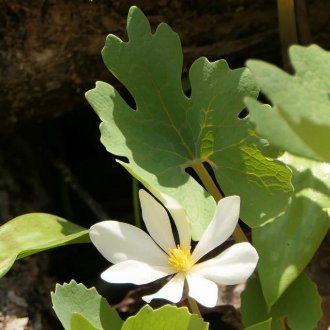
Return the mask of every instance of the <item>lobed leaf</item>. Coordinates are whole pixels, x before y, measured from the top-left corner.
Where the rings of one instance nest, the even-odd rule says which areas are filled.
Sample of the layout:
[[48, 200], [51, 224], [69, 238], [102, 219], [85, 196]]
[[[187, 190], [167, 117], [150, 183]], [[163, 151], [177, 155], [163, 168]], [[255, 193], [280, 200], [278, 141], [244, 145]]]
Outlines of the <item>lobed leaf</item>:
[[264, 296], [267, 303], [268, 307], [272, 306], [299, 275], [314, 255], [330, 227], [330, 220], [328, 212], [330, 208], [330, 165], [326, 163], [322, 163], [293, 156], [289, 154], [284, 154], [281, 160], [292, 167], [293, 173], [293, 177], [294, 193], [286, 211], [272, 222], [262, 227], [253, 229], [252, 235], [254, 244], [259, 254], [258, 271]]
[[330, 149], [325, 142], [330, 140], [330, 84], [329, 80], [330, 72], [330, 52], [324, 50], [316, 45], [306, 47], [294, 45], [290, 49], [289, 53], [296, 75], [290, 75], [273, 65], [257, 60], [249, 60], [246, 65], [250, 68], [262, 90], [273, 104], [272, 110], [253, 99], [247, 99], [246, 103], [249, 109], [251, 119], [256, 125], [257, 131], [275, 145], [294, 154], [317, 160], [330, 162]]
[[87, 99], [101, 119], [101, 139], [107, 150], [116, 155], [127, 158], [127, 162], [119, 161], [128, 171], [148, 188], [159, 190], [172, 196], [179, 201], [187, 211], [192, 224], [193, 238], [198, 240], [213, 215], [215, 205], [212, 199], [194, 179], [184, 171], [190, 167], [194, 169], [206, 162], [212, 167], [219, 184], [225, 195], [239, 194], [242, 200], [241, 215], [244, 221], [251, 226], [258, 226], [277, 215], [284, 209], [291, 191], [290, 172], [284, 165], [267, 156], [267, 146], [255, 133], [252, 125], [247, 118], [240, 119], [239, 115], [244, 109], [243, 99], [247, 96], [257, 98], [258, 88], [248, 69], [244, 68], [231, 70], [223, 59], [212, 63], [205, 58], [199, 58], [192, 65], [189, 71], [189, 75], [192, 91], [190, 98], [183, 93], [181, 80], [183, 55], [179, 38], [169, 26], [162, 23], [153, 34], [148, 21], [138, 8], [132, 7], [128, 13], [127, 29], [129, 40], [125, 42], [113, 35], [108, 36], [102, 53], [105, 64], [113, 74], [127, 89], [135, 100], [136, 110], [129, 106], [111, 85], [101, 82], [96, 83], [96, 88], [85, 93]]
[[186, 307], [177, 308], [177, 307], [169, 305], [164, 306], [155, 310], [153, 310], [150, 306], [146, 305], [134, 316], [130, 317], [125, 321], [123, 325], [122, 330], [134, 330], [138, 329], [149, 330], [208, 330], [208, 323], [201, 318], [195, 314], [191, 314]]
[[54, 215], [42, 213], [30, 213], [15, 218], [9, 221], [0, 227], [0, 277], [6, 274], [16, 260], [42, 251], [67, 244], [82, 243], [90, 242], [88, 234], [88, 230], [82, 227]]
[[57, 284], [55, 291], [51, 293], [53, 308], [57, 316], [61, 322], [65, 330], [78, 330], [77, 328], [73, 328], [72, 326], [83, 325], [87, 329], [120, 330], [123, 322], [114, 308], [109, 305], [106, 299], [99, 295], [94, 287], [88, 289], [82, 284], [78, 284], [73, 280], [69, 283], [65, 283], [62, 285]]

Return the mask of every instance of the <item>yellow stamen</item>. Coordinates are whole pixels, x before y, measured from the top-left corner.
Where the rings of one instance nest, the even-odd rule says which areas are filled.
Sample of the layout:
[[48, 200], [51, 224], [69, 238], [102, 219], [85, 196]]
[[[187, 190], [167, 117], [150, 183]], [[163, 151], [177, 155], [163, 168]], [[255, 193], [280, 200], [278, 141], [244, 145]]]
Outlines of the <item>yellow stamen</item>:
[[169, 257], [169, 263], [175, 270], [185, 272], [189, 271], [195, 263], [193, 259], [191, 257], [191, 247], [177, 245], [177, 247], [175, 248], [169, 249], [168, 253]]

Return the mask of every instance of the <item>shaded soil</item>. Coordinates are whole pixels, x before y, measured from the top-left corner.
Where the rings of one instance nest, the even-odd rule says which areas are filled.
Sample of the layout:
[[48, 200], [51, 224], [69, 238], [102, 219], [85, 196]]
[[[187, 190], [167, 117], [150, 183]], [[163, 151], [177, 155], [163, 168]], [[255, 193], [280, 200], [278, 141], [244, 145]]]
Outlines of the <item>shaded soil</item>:
[[[232, 67], [242, 66], [247, 58], [258, 58], [279, 64], [281, 60], [281, 50], [278, 29], [276, 1], [260, 0], [256, 1], [238, 0], [192, 0], [182, 1], [174, 0], [100, 1], [78, 0], [74, 1], [56, 0], [35, 0], [27, 2], [16, 0], [0, 0], [0, 89], [2, 93], [0, 100], [0, 130], [9, 129], [23, 124], [27, 121], [57, 116], [64, 112], [80, 109], [85, 105], [83, 93], [92, 87], [96, 80], [110, 81], [118, 85], [105, 69], [100, 56], [100, 51], [104, 44], [105, 36], [110, 32], [126, 40], [126, 18], [129, 7], [133, 4], [138, 6], [146, 13], [154, 29], [160, 22], [166, 22], [181, 36], [184, 54], [184, 72], [197, 57], [205, 56], [212, 60], [226, 58]], [[330, 26], [329, 21], [330, 3], [326, 0], [308, 0], [307, 5], [307, 14], [301, 25], [309, 30], [301, 41], [305, 43], [314, 42], [325, 48], [330, 47]]]

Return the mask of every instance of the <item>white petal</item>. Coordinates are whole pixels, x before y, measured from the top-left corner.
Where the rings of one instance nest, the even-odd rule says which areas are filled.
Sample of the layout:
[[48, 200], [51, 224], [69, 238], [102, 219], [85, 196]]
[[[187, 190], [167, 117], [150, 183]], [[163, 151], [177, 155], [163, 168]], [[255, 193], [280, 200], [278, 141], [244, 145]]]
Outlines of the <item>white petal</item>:
[[217, 285], [213, 282], [193, 272], [192, 272], [186, 276], [188, 284], [189, 292], [188, 290], [188, 295], [193, 298], [198, 302], [203, 305], [207, 307], [215, 307], [218, 299], [218, 289]]
[[168, 195], [160, 193], [159, 198], [171, 215], [177, 228], [181, 245], [190, 246], [191, 242], [191, 229], [189, 220], [187, 217], [186, 212], [182, 206], [175, 199]]
[[168, 258], [167, 254], [163, 252], [151, 238], [150, 236], [140, 229], [132, 225], [116, 221], [103, 221], [92, 226], [89, 233], [91, 240], [96, 247], [103, 256], [112, 263], [116, 263], [127, 260], [136, 260], [154, 265], [164, 266], [168, 266]]
[[222, 199], [218, 202], [215, 214], [213, 218], [203, 234], [192, 254], [192, 257], [196, 260], [198, 260], [206, 254], [227, 240], [234, 230], [239, 218], [240, 200], [240, 196], [231, 196]]
[[258, 261], [258, 254], [254, 247], [249, 243], [244, 242], [236, 244], [227, 249], [216, 257], [193, 266], [192, 271], [201, 275], [219, 284], [230, 285], [241, 283], [247, 280], [254, 271]]
[[140, 190], [139, 193], [143, 219], [145, 223], [146, 227], [148, 231], [151, 236], [162, 249], [166, 252], [171, 248], [175, 248], [175, 243], [169, 218], [167, 213], [162, 205], [158, 202], [148, 193], [144, 190]]
[[105, 271], [101, 274], [101, 278], [106, 281], [112, 283], [130, 283], [138, 285], [149, 283], [166, 276], [173, 274], [173, 268], [169, 266], [167, 267], [156, 266], [152, 266], [148, 264], [133, 260], [127, 260], [114, 265], [110, 267]]
[[155, 294], [144, 296], [142, 299], [148, 303], [153, 299], [163, 299], [176, 303], [180, 301], [182, 297], [183, 290], [184, 284], [184, 275], [181, 273], [177, 273], [170, 281], [157, 292]]

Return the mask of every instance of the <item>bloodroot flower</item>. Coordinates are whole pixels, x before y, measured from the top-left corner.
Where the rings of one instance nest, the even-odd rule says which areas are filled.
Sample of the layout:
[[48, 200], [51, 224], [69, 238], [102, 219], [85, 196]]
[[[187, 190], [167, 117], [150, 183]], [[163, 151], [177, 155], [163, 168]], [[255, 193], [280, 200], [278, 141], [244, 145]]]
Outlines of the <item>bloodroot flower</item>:
[[174, 275], [157, 293], [142, 297], [147, 303], [156, 298], [166, 299], [174, 303], [181, 301], [185, 282], [188, 296], [206, 307], [214, 307], [218, 299], [218, 288], [217, 284], [232, 285], [244, 282], [254, 272], [258, 259], [258, 253], [250, 243], [237, 243], [215, 257], [199, 263], [201, 258], [227, 240], [234, 230], [239, 218], [240, 198], [236, 196], [226, 197], [219, 201], [213, 218], [193, 251], [191, 251], [191, 229], [184, 210], [175, 200], [168, 196], [162, 195], [165, 200], [164, 204], [171, 214], [177, 229], [180, 243], [176, 244], [173, 235], [169, 218], [163, 206], [144, 190], [139, 190], [143, 219], [150, 236], [140, 229], [129, 224], [116, 221], [105, 221], [93, 225], [90, 230], [90, 237], [93, 243], [103, 256], [114, 265], [110, 267], [101, 274], [102, 279], [111, 283], [131, 283], [139, 285], [148, 283], [170, 275]]

